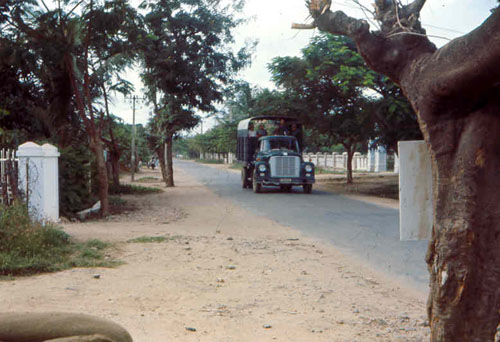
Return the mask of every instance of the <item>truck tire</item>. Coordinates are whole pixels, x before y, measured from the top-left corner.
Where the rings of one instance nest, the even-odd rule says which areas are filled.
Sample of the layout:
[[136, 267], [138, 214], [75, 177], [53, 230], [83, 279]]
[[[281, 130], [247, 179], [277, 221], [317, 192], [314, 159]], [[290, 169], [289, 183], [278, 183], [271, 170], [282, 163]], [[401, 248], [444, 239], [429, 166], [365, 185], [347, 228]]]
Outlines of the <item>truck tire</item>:
[[252, 178], [252, 184], [253, 192], [256, 193], [261, 193], [262, 189], [262, 185], [256, 181], [255, 173], [254, 171], [254, 176]]
[[250, 187], [250, 185], [248, 181], [248, 173], [246, 167], [243, 167], [241, 171], [241, 176], [242, 188], [245, 189]]
[[305, 184], [304, 183], [303, 188], [304, 193], [309, 194], [312, 192], [312, 184]]

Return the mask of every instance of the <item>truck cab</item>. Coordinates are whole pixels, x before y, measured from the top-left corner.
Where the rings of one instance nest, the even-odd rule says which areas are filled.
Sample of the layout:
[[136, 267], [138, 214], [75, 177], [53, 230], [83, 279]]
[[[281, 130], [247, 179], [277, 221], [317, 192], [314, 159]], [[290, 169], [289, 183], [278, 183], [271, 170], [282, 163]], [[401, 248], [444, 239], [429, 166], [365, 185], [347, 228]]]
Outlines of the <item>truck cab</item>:
[[[263, 186], [277, 186], [283, 191], [290, 192], [293, 186], [302, 186], [305, 193], [311, 193], [315, 180], [313, 163], [305, 162], [302, 157], [302, 125], [296, 119], [287, 117], [265, 117], [250, 118], [240, 122], [238, 126], [237, 159], [243, 163], [241, 174], [242, 188], [252, 188], [254, 192], [260, 193]], [[266, 134], [271, 131], [271, 135]]]

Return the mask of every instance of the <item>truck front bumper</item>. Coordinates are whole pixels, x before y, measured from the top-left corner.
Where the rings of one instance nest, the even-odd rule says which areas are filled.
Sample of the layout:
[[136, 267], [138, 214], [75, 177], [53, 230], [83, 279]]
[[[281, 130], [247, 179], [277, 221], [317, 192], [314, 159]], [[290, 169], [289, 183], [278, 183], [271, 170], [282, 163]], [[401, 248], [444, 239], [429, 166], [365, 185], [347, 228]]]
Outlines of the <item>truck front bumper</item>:
[[314, 184], [315, 182], [314, 176], [309, 177], [291, 178], [285, 178], [265, 177], [261, 177], [257, 176], [256, 181], [264, 185], [269, 185], [276, 186], [287, 185], [298, 186], [308, 184]]

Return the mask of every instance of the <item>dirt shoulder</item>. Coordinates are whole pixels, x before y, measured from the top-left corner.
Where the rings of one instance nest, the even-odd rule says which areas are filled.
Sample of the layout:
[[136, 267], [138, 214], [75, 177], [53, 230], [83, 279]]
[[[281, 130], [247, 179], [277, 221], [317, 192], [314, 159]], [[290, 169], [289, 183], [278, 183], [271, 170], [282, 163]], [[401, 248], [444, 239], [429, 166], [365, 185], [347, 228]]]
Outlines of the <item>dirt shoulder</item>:
[[[138, 210], [95, 222], [65, 224], [63, 228], [77, 240], [96, 238], [115, 242], [118, 246], [112, 255], [127, 263], [114, 269], [74, 269], [57, 273], [0, 282], [0, 300], [4, 311], [65, 311], [86, 313], [111, 319], [127, 328], [136, 342], [167, 341], [372, 341], [423, 341], [429, 338], [425, 321], [425, 294], [410, 291], [367, 269], [343, 255], [329, 244], [302, 236], [299, 232], [248, 212], [218, 196], [180, 171], [176, 175], [177, 188], [164, 189], [160, 183], [147, 184], [166, 190], [154, 195], [123, 197]], [[166, 240], [160, 243], [127, 243], [127, 240], [142, 236], [164, 236]], [[159, 177], [159, 173], [147, 170], [135, 177], [148, 176]]]

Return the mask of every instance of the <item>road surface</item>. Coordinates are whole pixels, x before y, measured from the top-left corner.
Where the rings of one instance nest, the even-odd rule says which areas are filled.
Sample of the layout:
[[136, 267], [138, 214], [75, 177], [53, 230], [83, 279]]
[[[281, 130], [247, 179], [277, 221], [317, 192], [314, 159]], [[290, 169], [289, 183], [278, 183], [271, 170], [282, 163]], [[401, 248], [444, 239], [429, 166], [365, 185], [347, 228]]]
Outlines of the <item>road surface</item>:
[[247, 189], [242, 189], [239, 174], [227, 170], [219, 169], [188, 161], [175, 160], [174, 165], [176, 172], [185, 172], [208, 187], [217, 194], [254, 213], [299, 230], [305, 235], [326, 240], [345, 253], [354, 257], [376, 270], [381, 271], [421, 291], [427, 291], [429, 280], [425, 262], [425, 255], [427, 248], [427, 241], [399, 241], [399, 219], [398, 210], [388, 208], [347, 198], [337, 194], [313, 189], [313, 194], [302, 194], [302, 188], [294, 188], [293, 193], [283, 193], [273, 188], [264, 188], [264, 193], [256, 194]]

